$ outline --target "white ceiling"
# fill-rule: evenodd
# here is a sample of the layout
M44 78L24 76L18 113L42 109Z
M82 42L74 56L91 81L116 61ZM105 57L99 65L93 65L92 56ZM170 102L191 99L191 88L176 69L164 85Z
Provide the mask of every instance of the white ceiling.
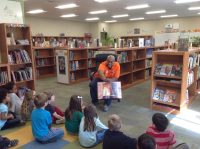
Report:
M111 16L119 14L123 14L125 13L129 14L129 17L125 18L117 18L118 22L130 21L128 20L131 18L143 17L146 19L144 20L153 19L160 19L160 16L163 15L178 14L179 17L198 16L200 17L197 13L200 12L200 10L189 11L188 8L194 6L200 6L200 2L189 3L181 4L176 4L175 5L174 0L122 0L114 2L104 3L98 3L92 0L25 0L25 12L35 9L42 9L48 12L45 13L32 15L26 13L26 16L32 16L58 19L67 20L85 21L86 18L94 17L98 17L101 19L98 21L114 20ZM65 4L69 4L67 3L75 3L80 6L79 7L68 9L64 9L62 10L54 8L55 7L59 5ZM150 7L148 8L133 10L126 10L125 7L133 5L146 4L146 3L150 5ZM156 14L148 15L144 13L147 11L160 10L165 8L166 12L167 13L161 14ZM105 8L108 12L104 14L98 14L94 15L87 13L90 11L101 10ZM72 18L62 18L59 16L66 14L71 14L69 13L74 13L79 16Z

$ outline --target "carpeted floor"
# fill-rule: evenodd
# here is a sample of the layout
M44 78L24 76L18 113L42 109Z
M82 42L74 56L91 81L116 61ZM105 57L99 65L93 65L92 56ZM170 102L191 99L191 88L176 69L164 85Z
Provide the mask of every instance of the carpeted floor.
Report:
M150 105L150 82L146 82L133 87L129 88L123 91L123 99L121 102L113 101L110 111L106 112L102 112L102 106L97 107L99 117L106 125L108 115L115 113L116 114L120 115L123 123L122 130L128 135L132 137L137 137L141 134L145 132L146 128L151 124L151 119L152 115L156 112L149 109ZM200 144L199 140L200 136L200 99L199 95L188 110L182 114L177 116L171 115L167 115L171 122L169 128L175 131L177 140L178 143L187 142L192 149L200 149ZM36 87L37 92L48 91L53 91L56 96L56 104L64 110L67 106L71 95L75 94L82 95L85 103L90 103L90 99L89 92L88 82L78 83L80 84L69 85L59 84L56 82L56 78L47 78L49 79L37 80ZM11 138L19 138L20 142L17 148L30 149L34 148L49 149L57 149L63 148L64 149L82 149L79 144L77 136L71 136L65 132L65 136L62 141L59 141L54 144L50 145L42 146L35 143L32 136L30 125L30 123L25 126L4 131L1 131L1 134L7 136ZM101 149L102 145L100 144L93 149ZM61 127L64 129L64 125L60 125L57 127Z

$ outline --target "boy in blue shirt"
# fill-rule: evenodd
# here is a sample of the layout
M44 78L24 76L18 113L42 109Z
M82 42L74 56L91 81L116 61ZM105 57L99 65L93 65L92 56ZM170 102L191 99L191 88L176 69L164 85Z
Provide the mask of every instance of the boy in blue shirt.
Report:
M35 111L34 109L31 115L32 125L32 131L33 135L36 139L38 142L43 143L48 143L56 141L57 139L61 139L63 137L64 133L64 132L62 129L58 128L51 128L52 122L51 114L47 111L44 109L46 105L47 97L47 95L43 93L39 93L41 94L36 95L34 102L36 107Z

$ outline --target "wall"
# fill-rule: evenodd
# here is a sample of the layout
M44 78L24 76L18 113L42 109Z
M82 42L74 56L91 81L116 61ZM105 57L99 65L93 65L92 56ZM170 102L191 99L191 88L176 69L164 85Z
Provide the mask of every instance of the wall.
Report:
M85 33L90 32L90 28L91 24L86 22L67 21L63 20L57 20L44 18L30 17L25 17L25 23L31 25L32 35L36 35L38 33L43 33L43 35L57 36L61 33L65 33L66 36L83 36L84 34Z
M200 17L186 17L188 18L183 18L165 19L156 20L142 21L133 22L117 23L111 23L109 26L109 33L110 35L115 37L127 35L133 35L133 29L136 28L140 28L141 32L141 34L148 35L146 34L154 35L155 33L155 31L163 31L166 24L170 24L179 23L180 25L180 30L185 30L199 28L200 21Z

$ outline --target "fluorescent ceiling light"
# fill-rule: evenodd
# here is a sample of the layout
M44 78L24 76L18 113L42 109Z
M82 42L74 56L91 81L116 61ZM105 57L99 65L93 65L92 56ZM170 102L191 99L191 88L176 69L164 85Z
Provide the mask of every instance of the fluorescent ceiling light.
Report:
M189 7L188 10L199 10L200 8L200 7Z
M131 10L129 9L140 9L149 7L149 5L147 4L143 4L141 5L127 6L125 9Z
M172 15L167 15L159 16L162 18L166 18L175 17L179 16L176 14Z
M107 10L99 10L97 11L92 11L88 13L90 14L96 14L107 13Z
M200 16L200 13L198 13L199 14Z
M117 15L111 16L114 18L115 18L128 17L130 15L126 14L120 14L122 15Z
M37 14L47 12L41 9L35 9L37 10L33 10L26 12L32 14Z
M176 0L173 2L177 4L186 3L199 2L200 0Z
M78 7L79 6L73 3L70 4L60 5L54 8L62 9L66 9Z
M60 16L61 17L65 18L76 17L78 15L74 14L68 14Z
M100 3L103 3L116 1L120 1L118 0L93 0Z
M165 10L160 10L156 11L151 11L145 13L147 14L152 14L165 13L167 11Z
M97 18L86 18L85 20L89 21L98 20L100 19L96 17Z
M145 19L141 17L139 18L132 18L128 20L134 21L139 20L143 20Z
M118 21L116 20L109 20L107 21L103 21L107 23L113 23Z

